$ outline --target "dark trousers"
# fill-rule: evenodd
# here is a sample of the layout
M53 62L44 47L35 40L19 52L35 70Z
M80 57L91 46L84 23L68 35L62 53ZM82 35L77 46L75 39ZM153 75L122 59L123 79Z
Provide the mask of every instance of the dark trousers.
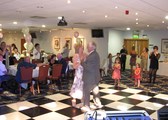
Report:
M149 72L149 76L150 82L151 84L152 80L153 80L153 84L154 82L155 84L156 76L157 69L152 69L150 68ZM152 79L152 78L153 78L153 79Z
M86 87L86 89L84 85L83 88L84 86L83 94L83 98L84 106L86 106L90 107L90 93L92 90L93 96L93 100L96 106L97 104L97 106L101 105L100 98L99 90L98 86L88 87L90 88Z
M126 59L121 59L121 70L124 71L125 71Z

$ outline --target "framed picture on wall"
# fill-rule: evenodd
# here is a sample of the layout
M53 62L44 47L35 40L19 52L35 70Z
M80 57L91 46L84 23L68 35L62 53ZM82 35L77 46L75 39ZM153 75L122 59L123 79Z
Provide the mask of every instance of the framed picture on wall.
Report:
M164 39L162 39L161 42L161 52L164 53L168 53L168 38Z
M54 49L59 50L60 48L60 38L54 37L53 36L54 45Z
M72 38L65 38L66 43L67 43L70 50L72 49Z

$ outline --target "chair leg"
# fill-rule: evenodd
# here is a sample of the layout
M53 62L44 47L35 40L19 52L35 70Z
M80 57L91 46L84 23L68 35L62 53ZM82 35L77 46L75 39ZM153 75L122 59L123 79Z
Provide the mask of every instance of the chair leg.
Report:
M37 85L38 93L40 93L39 82L37 82Z
M21 97L21 85L19 83L19 94Z

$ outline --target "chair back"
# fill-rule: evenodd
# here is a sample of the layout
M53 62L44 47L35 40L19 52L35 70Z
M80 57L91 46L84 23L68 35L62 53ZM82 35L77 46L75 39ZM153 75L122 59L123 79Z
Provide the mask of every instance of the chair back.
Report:
M21 81L31 81L32 79L33 68L31 67L22 67L20 68L21 70Z
M32 63L35 64L41 63L43 62L39 59L32 59Z
M52 77L55 78L59 78L61 75L62 68L62 64L54 64L53 66L52 73Z
M43 81L47 79L48 75L49 67L49 65L43 65L39 67L39 74L38 79L39 81Z

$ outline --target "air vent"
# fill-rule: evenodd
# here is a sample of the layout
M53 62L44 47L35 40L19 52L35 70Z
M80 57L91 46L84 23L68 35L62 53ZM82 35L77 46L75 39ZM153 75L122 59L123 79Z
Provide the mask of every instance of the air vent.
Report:
M73 23L75 24L82 25L86 25L88 23L76 22L78 23Z
M46 19L46 17L40 16L32 16L29 18L40 19Z

